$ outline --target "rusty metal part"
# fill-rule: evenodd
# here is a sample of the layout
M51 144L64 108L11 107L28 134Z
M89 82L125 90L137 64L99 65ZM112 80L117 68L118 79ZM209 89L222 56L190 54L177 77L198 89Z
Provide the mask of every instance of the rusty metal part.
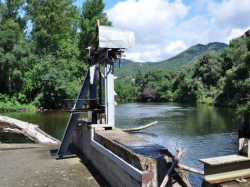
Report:
M141 178L142 184L146 185L148 182L152 180L154 176L154 172L146 172L142 173L142 180Z

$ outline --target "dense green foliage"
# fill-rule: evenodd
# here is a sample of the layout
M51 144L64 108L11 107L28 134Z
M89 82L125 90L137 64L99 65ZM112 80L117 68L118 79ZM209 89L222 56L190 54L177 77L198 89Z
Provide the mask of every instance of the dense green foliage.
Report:
M22 108L27 109L27 104L42 108L62 108L65 103L63 99L76 98L80 85L87 68L87 63L85 49L94 38L96 26L96 20L100 19L102 25L111 25L105 13L103 13L105 5L102 0L88 0L84 2L81 10L74 5L72 0L2 0L0 3L0 101L1 109L20 109Z
M120 86L116 88L118 94L116 97L118 101L169 101L192 102L206 103L206 104L236 107L240 107L241 110L249 110L250 90L250 38L238 38L231 41L229 47L225 48L221 51L217 51L213 50L199 57L194 64L187 66L183 66L180 71L170 71L155 69L143 72L144 71L143 66L140 67L136 75L132 78L130 77L117 79L116 84ZM134 91L129 94L124 91L117 90L124 87Z

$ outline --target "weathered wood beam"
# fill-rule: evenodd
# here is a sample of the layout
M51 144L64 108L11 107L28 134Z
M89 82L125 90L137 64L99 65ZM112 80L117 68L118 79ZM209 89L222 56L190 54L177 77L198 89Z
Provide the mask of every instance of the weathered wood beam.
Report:
M122 131L127 132L137 131L145 129L154 125L158 123L158 121L155 121L146 125L134 128L125 129L121 129Z
M194 173L202 175L204 175L204 171L198 170L194 168L183 165L179 163L177 165L180 169L188 171Z

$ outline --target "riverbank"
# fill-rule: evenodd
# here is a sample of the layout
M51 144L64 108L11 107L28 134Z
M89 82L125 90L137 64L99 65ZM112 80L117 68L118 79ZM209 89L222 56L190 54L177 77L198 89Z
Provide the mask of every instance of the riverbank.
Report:
M56 187L79 186L94 187L108 187L110 186L105 180L79 150L72 144L69 148L72 154L68 157L64 157L63 159L59 159L50 155L50 150L57 149L59 145L32 144L0 144L0 178L1 182L0 186L9 187L19 187L23 186L27 187L42 186L52 186Z
M11 99L7 99L7 98L4 99L0 97L0 112L11 111L15 111L32 110L36 110L36 106L32 103L26 104L22 104L15 99L16 98Z

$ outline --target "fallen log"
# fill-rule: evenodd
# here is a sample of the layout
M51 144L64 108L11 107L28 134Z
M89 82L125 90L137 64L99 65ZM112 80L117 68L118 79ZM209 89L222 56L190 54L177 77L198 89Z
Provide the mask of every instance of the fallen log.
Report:
M60 141L52 137L48 134L41 130L38 125L33 124L25 122L12 118L4 116L0 116L0 130L3 132L10 133L14 133L22 135L26 137L32 141L36 143L60 143Z
M125 129L121 129L122 131L127 132L137 131L145 129L154 125L159 122L157 121L155 121L146 125L134 128Z
M194 173L202 175L204 175L204 171L198 170L194 168L183 165L179 163L177 165L180 169L188 171Z

